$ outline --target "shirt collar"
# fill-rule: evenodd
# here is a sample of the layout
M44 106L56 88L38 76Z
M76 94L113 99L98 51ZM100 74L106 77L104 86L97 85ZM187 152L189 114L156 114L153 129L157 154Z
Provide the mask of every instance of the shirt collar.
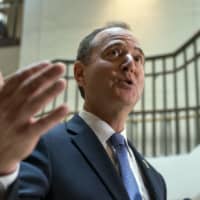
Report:
M101 119L92 113L88 112L84 110L80 112L79 115L93 131L96 135L97 137L104 147L106 147L107 143L107 141L115 132L111 126L106 122ZM127 141L126 132L125 128L121 133L125 138L126 142Z

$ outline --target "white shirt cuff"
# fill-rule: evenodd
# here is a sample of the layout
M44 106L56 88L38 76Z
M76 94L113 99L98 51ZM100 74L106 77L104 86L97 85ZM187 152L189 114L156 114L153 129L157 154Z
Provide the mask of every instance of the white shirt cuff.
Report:
M19 173L20 164L18 164L16 170L12 173L4 176L0 176L0 183L3 187L3 189L7 190L10 185L15 181Z

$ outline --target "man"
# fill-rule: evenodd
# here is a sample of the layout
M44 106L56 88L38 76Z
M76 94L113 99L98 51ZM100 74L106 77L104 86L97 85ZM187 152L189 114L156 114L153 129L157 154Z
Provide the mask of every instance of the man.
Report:
M84 38L80 44L76 61L74 65L74 75L80 89L84 102L83 110L77 115L72 118L69 122L60 124L52 129L39 140L45 129L41 131L43 125L41 122L39 132L37 129L29 135L23 130L28 126L23 127L17 144L15 149L16 155L13 151L7 154L6 146L0 151L4 158L0 168L1 174L13 174L17 173L18 162L20 165L19 173L14 183L10 184L7 190L8 199L22 199L37 200L41 199L50 200L109 200L114 199L118 200L141 199L166 200L166 188L165 183L161 175L138 153L134 147L127 143L124 126L129 113L134 107L136 103L141 96L144 84L144 54L137 40L132 34L125 24L113 24L96 30ZM121 135L125 136L125 141L123 145L123 150L120 154L114 143L113 136L119 136L123 138ZM66 108L62 107L62 113L52 123L56 122L66 112ZM35 108L31 115L44 105L49 98L42 102L40 107ZM24 161L20 161L29 154L37 143L36 147L29 157ZM58 76L62 73L60 64L57 64ZM43 94L40 88L33 95ZM18 108L26 102L24 98L23 101L18 103ZM58 81L62 90L64 82ZM39 80L48 70L35 79ZM37 123L29 119L27 124ZM123 165L122 159L126 165L126 171ZM26 108L31 107L29 102ZM46 96L50 92L45 92ZM129 175L125 174L128 170ZM129 183L132 183L131 188Z

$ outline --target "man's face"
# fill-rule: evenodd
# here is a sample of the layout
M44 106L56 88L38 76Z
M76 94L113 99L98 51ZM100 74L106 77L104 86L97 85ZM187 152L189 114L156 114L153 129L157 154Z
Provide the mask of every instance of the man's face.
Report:
M85 100L86 104L97 105L100 107L114 106L119 108L128 106L130 110L131 110L140 97L142 93L144 84L144 73L143 69L144 63L144 55L136 39L132 35L130 31L120 28L109 28L97 34L92 43L92 53L91 58L89 64L85 66L84 71L85 79L85 83L83 87L85 92Z

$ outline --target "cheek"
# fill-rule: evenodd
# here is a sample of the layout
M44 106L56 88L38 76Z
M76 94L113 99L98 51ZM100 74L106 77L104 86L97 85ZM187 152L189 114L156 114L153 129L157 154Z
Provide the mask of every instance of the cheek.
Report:
M112 88L117 81L117 77L118 73L116 71L112 71L109 76L110 77L109 80L110 85Z
M117 73L118 72L114 71L113 67L114 66L109 63L101 60L98 60L98 63L96 62L88 68L85 74L86 82L87 86L91 88L95 88L95 84L98 88L99 89L105 90L109 87L112 87L115 81L116 81Z
M95 91L100 90L102 89L100 88L104 89L104 85L108 84L108 82L107 78L106 73L105 73L101 70L96 70L92 72L93 73L88 74L87 79L87 83L88 87L89 87L93 90Z
M136 73L136 78L137 76L138 82L142 85L144 85L144 70L143 69L139 69Z

